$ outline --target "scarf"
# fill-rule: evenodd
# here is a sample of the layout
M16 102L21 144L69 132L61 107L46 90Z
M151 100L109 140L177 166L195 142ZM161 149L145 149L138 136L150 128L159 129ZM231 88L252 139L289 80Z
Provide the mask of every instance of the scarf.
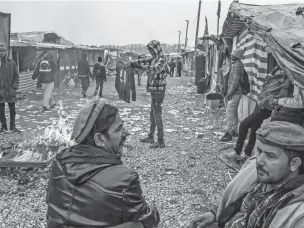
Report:
M111 151L103 147L99 147L86 145L82 144L78 144L76 145L71 147L67 149L62 150L61 152L56 155L56 158L61 165L70 164L72 163L77 164L109 164L120 165L122 164L121 157L122 156L118 155Z
M268 227L275 216L278 210L282 208L288 204L289 201L293 199L294 195L292 194L287 194L290 192L304 184L304 175L300 175L294 179L271 190L266 192L261 193L257 201L252 203L252 205L248 206L246 213L248 216L247 224L247 228L257 228ZM262 188L263 184L258 184L251 193L246 196L245 200L249 198L254 193Z

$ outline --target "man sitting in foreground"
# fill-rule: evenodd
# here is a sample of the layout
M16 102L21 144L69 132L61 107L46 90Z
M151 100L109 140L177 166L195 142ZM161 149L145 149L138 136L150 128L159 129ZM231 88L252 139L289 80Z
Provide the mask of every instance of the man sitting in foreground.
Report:
M193 228L221 227L230 228L304 228L304 139L304 129L298 125L286 122L274 121L260 128L257 132L257 156L249 158L238 174L227 187L224 192L220 204L212 209L196 217L191 224Z
M47 215L47 220L48 228L74 228L79 227L94 228L101 228L114 226L132 221L140 221L145 228L156 227L159 222L159 214L157 209L147 203L142 195L138 174L134 171L124 166L121 160L123 145L129 134L123 126L123 122L118 112L117 108L105 103L105 99L97 99L88 104L81 110L76 118L73 129L72 137L78 144L69 148L65 149L56 155L56 159L53 164L47 194L47 202L48 206Z

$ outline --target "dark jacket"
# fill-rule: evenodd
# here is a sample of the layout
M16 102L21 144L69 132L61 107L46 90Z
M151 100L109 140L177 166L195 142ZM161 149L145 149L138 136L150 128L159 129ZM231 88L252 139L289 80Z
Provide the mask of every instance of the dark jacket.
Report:
M92 78L93 76L92 75L88 61L85 59L81 59L78 63L78 75L80 78L90 76Z
M169 66L169 67L174 69L176 67L176 63L174 61L170 61Z
M106 72L104 64L100 63L96 63L93 68L93 78L97 79L95 80L98 81L102 81L100 80L106 81Z
M240 82L244 69L245 71L243 64L240 60L237 60L232 62L231 69L229 76L228 83L228 96L231 96L241 94L243 93L242 86L241 88Z
M57 154L56 159L53 164L47 194L47 202L48 206L47 213L47 218L48 228L74 228L78 227L87 228L99 228L110 227L130 221L141 221L146 228L156 226L159 222L159 213L154 207L147 204L142 194L138 174L129 168L125 167L122 163L120 156L110 153L104 149L80 144L64 150Z
M5 102L9 103L17 101L16 100L16 90L18 90L19 84L19 75L16 63L13 60L9 59L1 58L3 59L0 59L1 63L0 64L0 103L5 103Z
M43 83L48 83L55 82L56 78L56 74L57 68L56 63L51 59L47 59L45 58L44 60L40 60L38 63L36 68L32 76L33 81L34 80L37 78L38 82L37 82L38 84ZM46 61L49 63L50 69L47 71L43 71L40 66L42 61Z

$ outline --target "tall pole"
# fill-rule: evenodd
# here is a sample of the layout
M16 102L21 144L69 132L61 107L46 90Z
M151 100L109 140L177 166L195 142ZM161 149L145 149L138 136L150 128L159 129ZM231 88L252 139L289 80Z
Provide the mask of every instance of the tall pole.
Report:
M177 31L179 32L179 36L178 47L178 55L180 52L180 39L181 31Z
M199 28L200 16L201 4L201 0L199 0L199 7L198 11L197 24L196 32L195 41L194 57L195 58L197 54L197 50L196 52L197 46L198 34Z
M185 50L186 52L187 42L187 38L188 28L189 20L186 20L187 24L186 29L185 44Z

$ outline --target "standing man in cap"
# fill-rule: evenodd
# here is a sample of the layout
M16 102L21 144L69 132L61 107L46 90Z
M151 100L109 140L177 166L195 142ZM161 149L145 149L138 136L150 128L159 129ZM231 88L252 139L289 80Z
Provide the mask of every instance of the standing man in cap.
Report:
M8 130L7 125L5 114L5 103L9 103L8 104L10 112L10 129L12 132L21 133L16 127L15 121L16 113L15 107L16 97L16 92L19 86L19 74L16 63L12 60L7 57L7 47L3 45L0 45L0 118L1 124L0 135Z
M103 87L104 82L106 82L106 70L104 64L102 62L102 58L100 55L98 58L98 62L94 65L93 70L93 78L95 78L96 82L96 86L94 94L95 97L97 94L99 89L99 95L100 99L102 97Z
M105 100L101 99L96 99L91 102L80 111L75 121L71 138L74 139L77 144L58 153L52 167L51 176L48 187L46 200L48 205L47 216L47 220L48 228L69 227L69 228L84 227L94 227L103 228L115 226L121 224L130 225L121 227L138 228L144 227L149 228L156 227L159 222L159 214L157 209L153 206L148 204L143 197L138 174L133 170L123 165L121 158L123 150L123 146L129 134L123 125L123 122L116 107L106 104Z
M167 64L160 45L160 41L152 40L147 46L148 50L152 56L151 63L152 64L144 67L143 68L149 71L149 75L147 84L147 88L151 95L151 100L150 123L150 131L148 137L140 140L143 143L151 143L150 148L165 148L163 127L162 114L162 104L164 100L166 87L166 80L167 74L166 72L167 68ZM156 126L157 128L157 133L158 141L154 143L154 135Z
M288 122L274 121L260 128L257 132L257 156L249 158L237 175L226 188L220 201L219 205L200 215L195 218L192 223L192 228L222 227L229 228L304 228L304 128Z
M227 96L228 102L226 112L227 123L225 128L225 132L224 136L220 139L220 141L225 142L232 141L233 136L234 137L238 137L238 108L240 100L242 96L243 92L242 86L240 85L240 81L242 78L244 70L245 71L242 61L241 63L241 59L243 55L243 50L239 49L237 49L232 52L231 57L232 66L229 74L228 83L228 91Z
M38 77L37 82L38 84L42 83L42 89L44 89L43 101L42 112L49 111L50 111L49 106L51 109L55 107L55 105L53 97L54 84L56 80L57 68L55 61L54 61L52 53L48 51L45 56L43 60L39 61L35 70L32 76L33 81L34 80Z
M86 53L82 53L82 56L79 62L78 63L78 77L80 78L82 86L82 94L85 99L86 96L86 92L90 84L90 80L89 77L93 78L88 61L87 60L87 55Z

